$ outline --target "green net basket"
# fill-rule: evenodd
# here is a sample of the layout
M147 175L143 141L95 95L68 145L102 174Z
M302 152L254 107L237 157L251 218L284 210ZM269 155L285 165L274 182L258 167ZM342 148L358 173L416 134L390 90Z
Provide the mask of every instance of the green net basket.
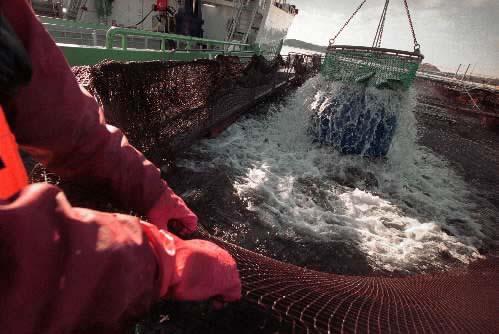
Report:
M371 47L355 46L329 45L321 71L326 78L331 81L335 81L363 83L380 88L405 89L409 88L414 80L418 68L424 57L419 51L413 52Z

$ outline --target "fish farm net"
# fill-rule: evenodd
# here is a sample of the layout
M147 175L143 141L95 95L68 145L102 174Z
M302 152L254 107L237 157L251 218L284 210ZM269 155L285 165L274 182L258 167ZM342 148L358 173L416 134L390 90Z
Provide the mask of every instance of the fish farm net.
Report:
M499 329L499 318L496 313L499 308L499 259L494 255L461 268L439 273L403 277L367 276L350 276L319 272L275 260L214 237L201 228L198 237L214 242L228 251L236 260L243 284L243 302L259 309L286 325L286 332L327 333L497 333ZM259 96L284 80L290 80L292 71L282 70L293 66L293 62L280 60L272 62L254 58L249 64L240 64L238 60L225 57L214 61L199 61L184 63L118 63L108 62L89 67L73 68L78 80L89 89L103 106L108 122L124 129L131 143L143 150L155 163L179 149L184 148L205 133L210 127L234 116L234 107L251 103ZM299 60L297 72L304 72L304 62ZM180 329L174 333L193 333L186 329ZM316 73L317 67L310 66L308 73ZM163 333L160 323L159 329L146 333ZM95 199L95 192L89 192L87 197ZM249 310L242 310L243 317L249 314ZM106 209L116 209L108 204ZM194 320L188 319L185 326Z
M416 73L423 57L419 52L411 52L380 48L356 46L351 46L331 45L328 48L322 68L321 73L328 79L332 81L340 81L348 83L362 83L380 88L401 89L406 89L411 86L416 76Z
M78 81L92 93L103 107L107 121L123 130L130 141L150 159L158 163L157 158L189 146L195 139L207 134L208 130L220 124L255 102L266 93L292 79L299 83L312 69L312 61L305 67L302 62L285 61L280 56L271 62L260 56L254 56L248 63L241 63L238 57L220 56L215 60L200 60L189 62L160 62L162 61L121 63L115 62L105 62L93 66L77 67L73 69ZM319 70L317 63L315 71Z
M311 333L490 333L497 333L499 326L497 311L499 307L497 286L499 279L499 262L497 257L476 262L467 267L446 272L404 277L366 277L339 275L319 272L277 261L212 237L204 232L203 237L216 243L227 250L236 260L243 284L243 298L271 312L282 321L291 323L293 331Z

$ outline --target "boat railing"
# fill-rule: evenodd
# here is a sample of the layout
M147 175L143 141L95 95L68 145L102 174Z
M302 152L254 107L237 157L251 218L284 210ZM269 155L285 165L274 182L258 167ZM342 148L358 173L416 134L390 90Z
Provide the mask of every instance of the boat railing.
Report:
M112 27L107 30L106 37L106 43L105 47L108 49L112 49L116 47L115 42L116 38L120 38L119 49L126 50L129 48L128 41L130 37L140 37L149 40L155 40L160 42L160 51L189 51L193 50L200 51L220 51L225 54L229 54L232 52L249 52L254 53L254 50L250 44L215 40L201 38L189 36L172 34L131 29L116 27Z
M76 44L86 46L103 47L105 44L105 37L108 26L97 24L91 24L69 20L54 18L50 17L38 16L43 25L52 36L57 43L72 44Z
M40 21L51 34L57 43L72 44L110 49L134 51L148 50L151 51L180 51L187 52L191 51L202 52L215 52L218 54L230 54L236 51L239 56L246 54L250 56L258 52L257 48L252 47L252 45L238 42L230 42L200 38L188 36L155 32L117 27L111 27L99 24L92 24L61 19L39 16Z

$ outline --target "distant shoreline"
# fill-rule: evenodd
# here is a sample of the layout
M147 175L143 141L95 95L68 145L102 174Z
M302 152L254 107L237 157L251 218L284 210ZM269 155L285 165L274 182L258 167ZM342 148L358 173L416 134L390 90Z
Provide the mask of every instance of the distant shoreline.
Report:
M327 49L327 46L322 46L310 43L309 43L294 39L286 39L284 42L284 46L285 46L302 49L321 53L325 53Z

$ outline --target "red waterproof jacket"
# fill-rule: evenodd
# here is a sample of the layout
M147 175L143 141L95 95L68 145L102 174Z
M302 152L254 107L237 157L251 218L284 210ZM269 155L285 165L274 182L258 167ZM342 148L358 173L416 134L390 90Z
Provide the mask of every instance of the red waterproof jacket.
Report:
M131 319L146 312L150 306L169 291L169 284L176 280L182 282L179 272L185 276L191 274L182 268L174 269L173 256L176 250L167 247L199 248L199 254L211 249L213 257L198 255L198 259L215 259L221 251L206 243L189 244L180 240L174 245L172 237L142 223L136 217L106 213L72 207L58 187L45 184L33 184L12 197L0 199L0 333L107 333L120 332ZM151 222L163 228L170 218L181 219L187 232L195 229L197 218L161 179L159 170L130 145L120 130L105 124L102 111L89 93L79 87L61 52L35 16L25 0L0 0L0 12L10 22L33 62L33 76L29 85L21 88L15 98L4 106L12 130L20 147L50 169L67 178L79 178L110 186L122 203L136 212L148 216ZM233 299L239 298L240 287L232 258L226 254L225 268L232 273ZM181 254L191 254L191 249Z

